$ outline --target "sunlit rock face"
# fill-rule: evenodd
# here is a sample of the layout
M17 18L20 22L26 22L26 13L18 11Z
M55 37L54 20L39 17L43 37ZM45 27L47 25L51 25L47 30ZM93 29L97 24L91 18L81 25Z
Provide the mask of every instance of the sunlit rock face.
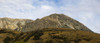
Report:
M33 31L45 28L53 27L54 28L69 28L77 30L88 31L92 31L89 29L81 23L75 20L70 17L63 14L51 14L51 15L41 18L43 19L38 19L33 22L29 23L24 26L23 25L23 30L21 31L25 32L29 31Z
M19 25L21 27L30 22L32 22L32 20L24 19L18 19L6 18L0 18L0 28L3 29L9 29L14 30L18 28L19 28Z

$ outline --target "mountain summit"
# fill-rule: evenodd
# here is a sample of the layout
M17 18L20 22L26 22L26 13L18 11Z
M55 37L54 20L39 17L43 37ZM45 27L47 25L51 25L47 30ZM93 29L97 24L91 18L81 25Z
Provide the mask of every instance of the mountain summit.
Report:
M69 28L77 30L88 31L92 31L89 29L81 23L75 20L70 17L63 14L53 14L48 16L41 18L43 19L38 19L33 22L27 24L23 27L22 31L24 32L37 30L45 28Z

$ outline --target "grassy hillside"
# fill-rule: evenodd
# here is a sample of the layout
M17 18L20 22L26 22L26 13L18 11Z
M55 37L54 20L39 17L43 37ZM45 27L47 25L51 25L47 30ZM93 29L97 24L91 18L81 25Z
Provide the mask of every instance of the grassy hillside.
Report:
M67 28L45 28L41 30L37 30L33 32L34 31L29 32L25 32L25 33L13 31L7 30L0 30L0 43L100 43L100 34L95 33L91 32L76 30L75 30Z

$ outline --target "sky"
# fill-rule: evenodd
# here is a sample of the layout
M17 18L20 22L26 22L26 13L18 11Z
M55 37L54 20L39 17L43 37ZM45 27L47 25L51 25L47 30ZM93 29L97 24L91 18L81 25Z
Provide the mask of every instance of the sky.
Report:
M84 24L86 26L93 31L97 33L100 33L100 0L0 0L0 18L4 17L15 18L30 19L36 20L35 19L44 17L54 13L60 14L64 14L73 18Z

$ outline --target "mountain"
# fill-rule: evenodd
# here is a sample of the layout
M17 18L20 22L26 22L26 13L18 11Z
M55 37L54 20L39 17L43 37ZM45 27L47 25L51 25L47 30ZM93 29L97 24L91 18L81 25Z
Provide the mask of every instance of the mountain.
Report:
M32 22L32 20L26 19L18 19L6 18L0 18L0 29L9 29L14 30L18 28L20 27L18 26L22 26L28 23Z
M63 14L54 14L47 16L40 19L37 19L33 21L34 20L24 19L20 19L4 18L0 18L0 43L100 43L100 34L96 33L95 33L91 30L85 26L81 23L76 20L75 20L72 18Z
M9 29L23 32L32 31L39 30L40 29L53 27L54 28L69 28L77 30L89 31L93 32L81 23L75 20L70 17L63 14L51 14L51 15L44 17L41 19L37 19L33 21L34 20L26 19L19 19L5 18L0 18L0 29Z
M24 26L23 27L22 32L32 31L41 29L46 28L52 27L55 28L69 28L77 30L90 31L92 30L89 29L81 23L75 20L70 17L63 14L51 14L51 15L41 18L43 19L38 19L33 22L31 22L27 24Z

